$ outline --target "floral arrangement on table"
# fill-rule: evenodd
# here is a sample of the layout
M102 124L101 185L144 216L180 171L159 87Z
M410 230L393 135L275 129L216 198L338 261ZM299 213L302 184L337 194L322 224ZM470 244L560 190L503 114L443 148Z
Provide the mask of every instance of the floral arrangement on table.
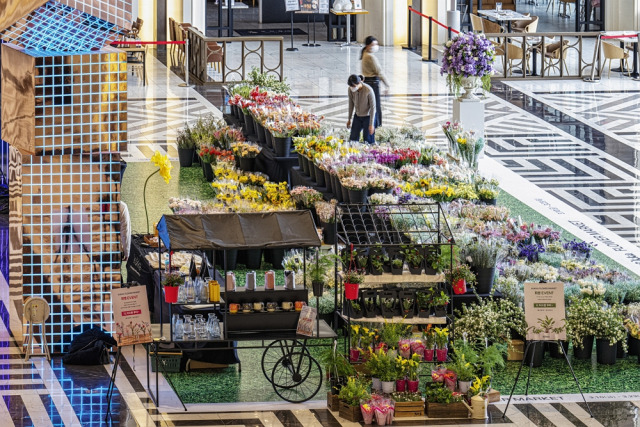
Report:
M482 34L470 33L462 33L445 43L440 75L446 74L447 84L456 97L460 96L461 90L469 86L474 87L477 85L477 80L480 80L481 86L484 92L488 92L491 87L491 77L495 53L495 49L493 43ZM473 82L466 82L469 78Z
M242 158L256 158L262 150L262 147L254 143L246 142L236 142L231 144L231 148L234 156Z

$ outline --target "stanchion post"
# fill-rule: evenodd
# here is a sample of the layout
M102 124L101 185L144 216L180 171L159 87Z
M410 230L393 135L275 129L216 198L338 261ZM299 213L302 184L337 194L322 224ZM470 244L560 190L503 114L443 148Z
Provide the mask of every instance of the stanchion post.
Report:
M290 17L291 25L291 47L286 49L288 51L297 51L298 49L294 47L293 42L294 23L294 19L293 16L294 12L290 12L291 19Z
M408 16L407 14L408 22L407 26L408 30L407 39L407 44L406 46L402 46L402 49L415 50L416 50L416 48L412 46L412 19L411 6L408 6Z
M189 46L190 46L189 42L189 38L187 38L185 42L185 63L184 67L185 77L185 82L180 84L179 83L179 87L190 87L189 80L189 55L190 51Z
M429 34L428 43L428 56L426 60L425 60L423 55L423 61L428 62L432 62L436 63L438 61L433 59L432 58L432 36L433 18L430 16L428 17L429 21L428 30Z

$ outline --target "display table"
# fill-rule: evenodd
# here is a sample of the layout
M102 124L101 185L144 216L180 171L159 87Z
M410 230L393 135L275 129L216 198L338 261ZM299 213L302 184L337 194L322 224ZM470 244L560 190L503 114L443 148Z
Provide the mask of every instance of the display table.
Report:
M513 21L530 20L531 17L512 10L504 10L498 11L489 9L487 10L478 10L478 14L486 17L490 19L499 23L507 22L507 32L511 32L511 24Z
M370 13L366 10L359 10L341 11L337 11L331 8L330 12L337 16L346 16L346 43L340 44L341 47L354 45L359 46L358 42L354 43L351 42L351 15L361 15Z

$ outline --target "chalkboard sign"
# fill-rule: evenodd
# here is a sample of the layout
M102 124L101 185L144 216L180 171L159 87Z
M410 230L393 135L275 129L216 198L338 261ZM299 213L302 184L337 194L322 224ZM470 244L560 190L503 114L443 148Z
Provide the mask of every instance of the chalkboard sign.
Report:
M299 0L285 0L285 8L286 12L290 12L299 11L300 9L300 5Z

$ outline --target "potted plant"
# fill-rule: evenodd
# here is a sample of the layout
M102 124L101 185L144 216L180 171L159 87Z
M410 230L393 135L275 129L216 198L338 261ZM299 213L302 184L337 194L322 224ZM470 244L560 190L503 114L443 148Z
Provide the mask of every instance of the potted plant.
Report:
M433 296L431 300L431 304L434 308L436 317L446 317L447 308L448 303L449 305L450 298L442 289L439 293L436 291Z
M424 288L416 291L416 299L418 311L418 316L421 318L429 318L431 315L431 301L433 297L435 290L434 288Z
M597 361L600 364L614 365L616 361L617 343L620 341L625 352L627 348L627 332L624 326L624 319L616 307L610 307L600 311L600 318L595 330Z
M384 272L384 268L383 255L381 254L374 254L370 256L371 275L380 275Z
M261 147L256 144L248 142L240 141L241 142L236 142L231 145L234 155L239 161L239 166L241 170L248 172L254 172L256 168L256 159L261 151Z
M415 310L416 292L411 290L400 290L399 293L399 297L401 308L401 315L406 318L413 318Z
M452 356L452 363L447 364L447 368L455 372L458 380L458 388L461 393L466 394L471 386L471 382L475 377L473 365L468 361L467 361L464 353L458 350L458 346L454 346L454 353Z
M368 192L369 187L369 183L368 179L359 177L350 176L341 180L342 186L348 191L348 195L350 203L363 205L366 203Z
M435 334L429 324L429 327L423 331L423 339L425 343L424 358L425 361L429 362L433 361L435 348Z
M324 290L324 284L329 274L332 274L335 264L335 257L331 254L327 253L323 254L318 250L315 255L315 261L308 263L306 272L307 274L307 278L312 282L313 294L316 297L322 297Z
M178 273L167 273L162 282L164 288L165 298L165 302L169 304L177 303L178 299L179 287L184 284L184 277Z
M382 258L383 266L383 271L386 273L390 273L391 271L391 259L388 254L383 254Z
M388 353L383 356L381 354L380 361L380 368L379 374L383 393L389 394L393 392L395 388L396 372L396 367L394 362L395 358L391 358Z
M369 399L370 395L367 390L368 384L363 380L353 376L348 378L347 383L341 388L339 393L340 405L339 413L340 417L344 418L352 422L358 422L363 418L360 409L360 401Z
M356 374L354 367L349 362L343 354L337 351L337 346L335 346L322 353L321 360L324 366L330 381L331 389L330 393L334 395L338 395L340 389L346 382L347 377L351 376Z
M425 393L426 411L429 418L468 418L468 411L462 402L463 398L461 394L452 392L449 388L444 386L444 383L438 382L431 382L426 384Z
M195 143L191 137L191 133L188 124L185 124L185 128L177 131L177 136L176 141L178 149L180 167L188 167L192 166L195 149Z
M406 384L407 364L408 360L399 355L392 361L395 371L395 392L402 392L406 391Z
M402 275L403 273L404 260L401 258L393 258L391 261L391 273L394 275Z
M397 314L397 308L396 304L397 296L397 292L390 290L384 290L379 292L380 303L381 307L381 313L384 318L391 318Z
M423 260L424 262L424 256L419 249L414 246L403 246L402 255L403 253L404 258L407 263L409 270L411 274L421 274L422 270Z
M421 359L419 355L414 353L410 359L406 361L407 392L414 393L418 392L419 388L419 381L418 372L420 360Z
M592 354L594 339L598 326L602 302L596 299L588 298L575 297L571 299L567 309L567 316L566 320L567 334L573 345L574 356L578 359L590 359Z
M404 330L406 326L402 324L398 323L385 322L380 332L380 341L386 344L387 350L387 354L394 358L397 354L397 349L399 341Z
M337 207L337 199L333 199L328 202L320 201L315 202L315 209L320 225L323 230L323 240L326 245L334 245L336 241L336 224L342 213L341 209Z
M362 295L362 303L365 317L369 318L373 318L377 316L377 290L373 289L363 289L361 293Z
M343 278L345 290L345 298L349 300L354 300L358 298L359 285L364 282L364 275L355 270L348 270L344 273Z
M382 386L380 378L382 368L383 364L382 359L387 356L383 349L379 349L376 351L371 353L370 357L366 361L364 365L366 370L371 377L372 381L372 391L376 391L378 392L382 391Z
M503 255L503 245L499 240L492 238L487 239L480 237L471 242L463 248L462 253L465 259L470 260L471 266L475 269L476 281L476 292L481 295L492 293L491 292L495 275L496 265L498 261Z
M491 74L493 69L492 65L494 60L495 50L491 41L482 34L468 33L462 33L445 43L441 73L447 75L447 85L457 98L464 99L474 99L473 91L477 86L481 85L484 92L490 91L491 85ZM465 93L460 96L463 88ZM456 58L455 62L452 58Z
M445 362L447 358L448 348L449 331L448 328L440 328L436 327L434 329L436 349L436 358L438 362Z
M361 305L357 301L353 300L348 300L349 314L350 317L354 319L358 319L363 317L363 311Z
M445 278L446 282L451 284L454 293L458 295L467 293L467 284L471 284L475 282L476 277L474 273L470 269L469 265L459 263L455 265L450 270L446 270L445 274Z

